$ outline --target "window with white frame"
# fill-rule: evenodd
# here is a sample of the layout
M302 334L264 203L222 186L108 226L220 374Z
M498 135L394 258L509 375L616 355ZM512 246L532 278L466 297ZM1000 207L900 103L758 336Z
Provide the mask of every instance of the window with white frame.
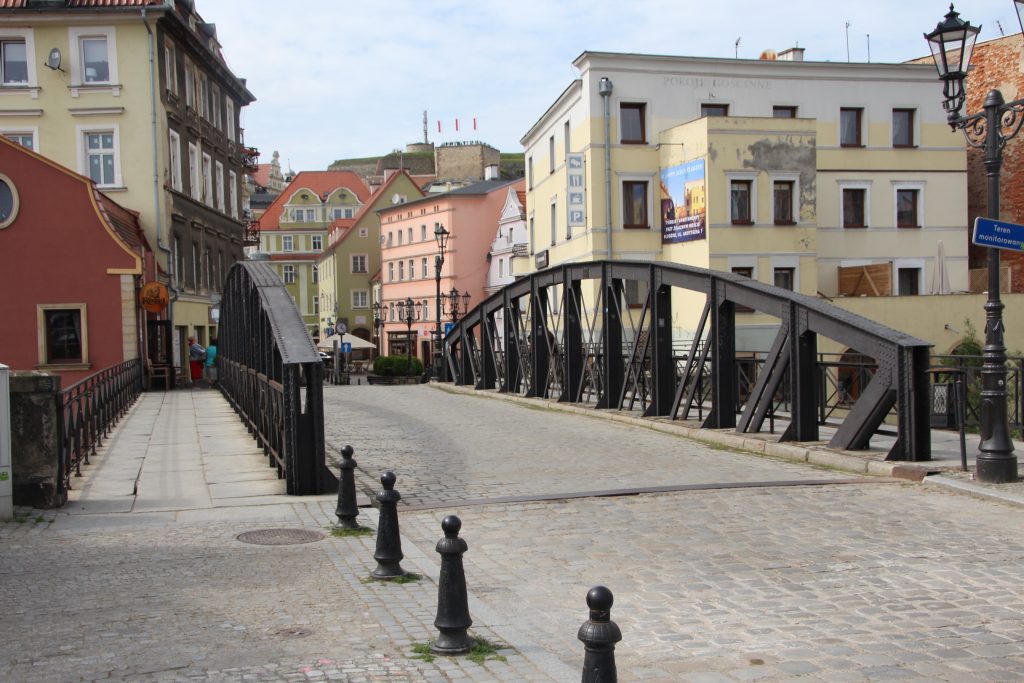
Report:
M304 222L304 209L292 209L290 213L291 213L292 221L295 222Z
M415 263L414 259L408 259L409 277L410 280L415 279Z
M320 310L319 301L319 296L313 296L312 298L313 310L313 314L319 314Z
M194 144L190 142L188 146L189 156L190 192L192 199L201 200L201 189L199 169L199 148Z
M357 290L351 290L351 306L355 309L365 309L369 307L369 294L368 290L362 289Z
M202 159L203 189L203 202L212 207L214 202L213 187L213 174L212 159L209 154L204 153Z
M209 85L207 77L205 73L199 72L198 82L199 94L199 111L202 118L209 120Z
M319 268L315 263L312 267L311 276L312 274L312 283L317 284L319 281Z
M178 91L177 73L175 59L175 49L173 43L167 42L164 47L165 83L166 90L176 95Z
M839 181L840 197L840 218L839 225L844 228L869 228L870 206L870 181Z
M550 243L552 247L556 244L557 234L557 197L552 200L550 207L550 222L551 226L550 237Z
M306 208L305 211L305 220L308 222L314 222L316 219L315 214L316 210L312 208Z
M120 181L120 169L117 145L118 141L117 128L101 130L82 129L82 163L83 173L92 179L99 187L116 187Z
M225 97L225 130L229 141L234 142L236 141L234 112L234 101L229 97Z
M394 281L394 263L388 263L388 281L390 282Z
M282 251L289 252L293 251L293 236L289 235L282 235Z
M772 285L792 291L799 291L800 284L799 279L799 257L788 255L777 255L770 257L770 262L772 277Z
M221 110L221 92L219 87L215 83L211 88L211 115L214 126L219 129L222 129Z
M893 263L894 279L896 286L895 295L899 296L918 295L922 293L922 283L924 268L924 259L895 259Z
M408 227L408 242L410 245L413 241L413 229L410 225L410 227Z
M29 68L26 42L24 38L0 37L0 76L3 86L29 86Z
M216 193L217 209L222 212L226 211L225 202L225 176L223 164L219 161L215 162L216 170L217 188Z
M230 214L234 219L238 219L239 215L238 210L238 199L237 176L234 170L228 172L230 210Z
M175 130L169 130L169 155L168 153L170 182L171 186L174 190L181 191L182 187L182 173L180 154L180 136Z
M735 225L753 225L756 221L754 209L757 205L756 173L731 173L726 173L729 184L728 207L729 222Z
M295 284L295 267L292 265L284 265L282 269L283 275L283 280L285 284Z
M426 225L421 225L421 241L426 241L427 237L427 230Z
M195 93L194 70L194 66L191 60L187 56L184 60L185 88L186 106L193 109L195 108Z
M367 273L367 254L351 254L350 259L351 273Z
M400 229L398 230L397 231L397 245L403 245L403 241L404 231Z
M115 28L111 27L69 27L69 38L71 73L71 82L72 86L109 85L118 83L116 51Z
M529 253L532 254L535 252L534 245L536 244L535 229L535 221L533 213L529 217Z
M398 269L399 281L403 281L405 278L404 262L399 260L398 265Z
M322 235L312 235L311 238L311 247L313 251L322 251Z
M428 260L426 256L421 259L421 268L422 278L426 279L429 275L428 274Z
M799 210L799 173L776 172L771 174L772 188L772 213L774 225L794 225L798 222Z
M920 182L893 182L894 202L894 225L899 228L918 228L924 225L923 205L924 183Z
M1 134L8 139L30 150L36 150L37 146L36 141L36 133L27 131L5 131Z

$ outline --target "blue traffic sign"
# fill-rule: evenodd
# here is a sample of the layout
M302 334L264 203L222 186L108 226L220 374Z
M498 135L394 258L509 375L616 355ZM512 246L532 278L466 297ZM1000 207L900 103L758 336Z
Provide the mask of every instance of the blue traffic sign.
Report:
M352 349L352 344L348 342L344 342L340 344L341 348L341 352L346 353L350 353Z
M1024 226L1001 221L978 217L975 221L972 238L972 242L979 246L1018 251L1024 251Z
M453 327L454 327L454 323L450 322L446 322L444 326L444 335L447 336L450 332Z

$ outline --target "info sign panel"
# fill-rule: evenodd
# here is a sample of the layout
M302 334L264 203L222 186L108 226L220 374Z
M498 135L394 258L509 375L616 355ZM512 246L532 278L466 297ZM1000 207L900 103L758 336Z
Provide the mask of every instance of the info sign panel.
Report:
M567 182L567 226L572 227L584 227L586 223L586 218L584 160L584 154L566 154Z
M1024 226L985 218L978 217L975 221L972 240L975 245L1014 251L1024 251Z
M660 206L662 222L662 243L675 243L706 239L706 191L704 158L662 169L660 175Z

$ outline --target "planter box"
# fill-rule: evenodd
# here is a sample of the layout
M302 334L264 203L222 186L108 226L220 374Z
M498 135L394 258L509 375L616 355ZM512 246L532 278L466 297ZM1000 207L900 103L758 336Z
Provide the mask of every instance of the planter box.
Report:
M366 376L367 383L373 385L403 385L418 384L422 382L422 378L418 375L408 376L380 376L371 374Z

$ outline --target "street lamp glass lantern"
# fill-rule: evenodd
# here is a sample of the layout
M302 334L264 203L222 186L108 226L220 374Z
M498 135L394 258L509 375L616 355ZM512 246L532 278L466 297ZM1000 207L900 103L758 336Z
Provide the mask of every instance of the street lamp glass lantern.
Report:
M434 235L439 248L442 252L445 250L449 235L449 231L446 230L442 224L438 223L435 228Z
M962 107L965 99L964 81L969 67L974 46L981 27L971 26L970 22L961 20L951 3L950 10L933 31L923 35L928 43L938 74L944 85L944 107L951 116L957 114ZM1015 0L1019 12L1020 3Z
M464 315L467 311L468 312L470 296L470 292L466 292L462 294L462 311Z

